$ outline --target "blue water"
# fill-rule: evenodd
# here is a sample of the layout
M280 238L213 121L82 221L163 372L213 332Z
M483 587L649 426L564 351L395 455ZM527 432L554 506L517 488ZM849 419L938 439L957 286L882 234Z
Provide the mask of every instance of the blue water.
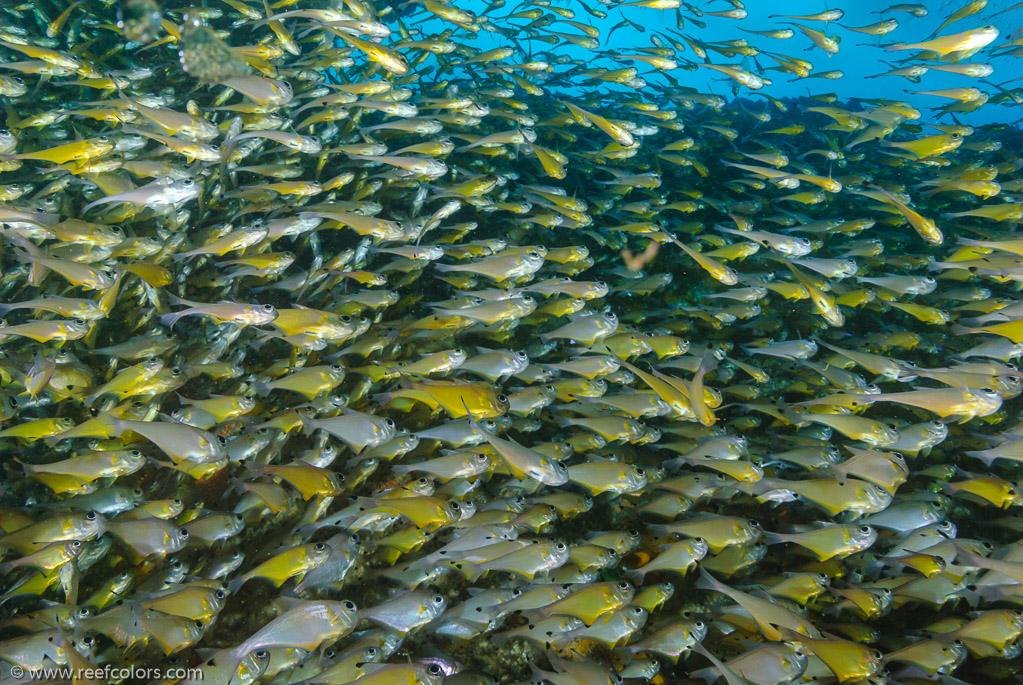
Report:
M928 9L928 15L919 19L905 12L878 13L898 3L888 0L870 0L823 3L819 0L748 0L744 3L749 15L744 20L707 16L697 19L707 25L702 29L690 20L696 15L684 7L680 10L685 26L684 33L705 42L745 39L762 51L769 51L812 62L815 73L842 69L842 79L794 79L791 74L772 70L764 73L774 82L760 91L777 98L833 93L840 98L883 98L906 101L921 111L923 121L953 121L946 115L940 118L932 109L954 102L949 99L906 92L975 86L995 97L999 91L975 78L931 70L916 84L896 75L869 79L892 68L883 62L895 63L912 55L914 51L888 52L884 46L900 42L924 41L955 11L967 4L967 0L917 2ZM634 7L609 7L590 0L586 4L610 15L601 21L587 13L579 2L561 0L550 4L576 11L575 21L599 27L602 32L600 51L628 52L652 45L651 36L677 30L676 11ZM1023 27L1023 7L992 16L1017 4L1020 0L991 0L983 11L949 25L939 35L949 35L993 23L1002 33L996 41L967 61L988 63L995 68L988 80L998 85L1023 74L1020 58L992 55ZM846 13L839 23L827 24L827 35L840 38L840 52L832 57L817 47L797 29L794 38L782 40L744 33L742 29L761 31L785 28L788 19L770 17L777 14L808 15L827 9L841 9ZM704 69L692 71L678 69L669 73L683 85L732 99L734 82ZM552 46L544 42L519 39L519 45L531 48L533 55L546 52L583 60L594 67L619 68L626 64L572 45ZM988 104L974 112L956 116L964 123L978 125L990 123L1015 123L1023 118L1023 107L1012 103ZM847 30L838 24L860 27L889 18L898 19L899 27L879 40L875 37ZM484 50L501 45L516 47L508 38L483 30L469 45ZM729 58L710 52L709 60L716 64L740 64L756 73L754 60ZM534 6L508 0L506 6L488 13L496 19ZM653 85L665 82L657 71L638 62L640 75ZM693 3L703 11L723 11L732 7L728 1ZM608 41L607 31L624 17L646 28L642 32L630 27L616 29ZM488 4L474 1L457 5L481 14ZM580 33L565 23L549 27L564 33ZM677 59L703 62L690 49ZM437 33L445 27L440 22L425 27L427 33ZM529 24L527 19L497 22L500 26ZM757 61L765 69L776 62L762 55ZM623 87L594 82L591 88L618 89ZM825 29L824 22L801 22L813 29ZM739 87L739 97L749 97L754 91ZM1023 88L1023 80L1006 86Z

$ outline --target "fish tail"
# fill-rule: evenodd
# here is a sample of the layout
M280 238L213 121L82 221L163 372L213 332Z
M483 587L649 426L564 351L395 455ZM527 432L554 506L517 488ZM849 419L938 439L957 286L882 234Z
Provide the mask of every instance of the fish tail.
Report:
M94 207L108 202L111 199L108 197L104 197L89 203L83 207L81 211L83 213Z
M705 668L689 672L689 678L698 680L702 680L708 683L712 683L721 677L721 672L714 666L710 666ZM698 642L696 646L700 646Z
M177 296L172 293L167 293L169 304L193 307L201 305L201 303L185 299L181 297Z
M723 592L724 586L718 581L706 570L701 567L699 577L697 578L695 586L699 589L711 591Z
M26 475L37 472L39 467L35 465L23 462L17 457L11 457L14 461L21 465L24 470Z
M624 574L628 580L632 581L637 586L641 585L646 574L646 572L640 569L631 569L624 572Z
M26 240L18 240L21 249L15 248L16 259L21 263L30 265L29 283L35 286L39 285L49 269L39 261L45 255L38 247Z
M982 451L969 451L965 452L966 455L982 461L989 466L998 458L996 456L989 454L987 450Z
M269 383L261 381L253 381L250 385L255 392L261 397L266 397L272 390Z
M269 470L267 465L252 461L242 460L241 463L244 469L248 472L251 477L258 477L266 474Z
M481 564L454 563L453 566L465 576L469 582L474 582L486 573L487 569L483 568Z
M96 418L103 425L116 431L116 435L118 436L126 430L124 423L122 420L106 412L101 412Z
M185 315L187 310L182 310L184 311L165 314L158 317L158 320L160 324L169 328L173 328L177 321Z
M311 416L303 412L298 412L303 424L303 435L310 435L318 428L314 425L315 419Z

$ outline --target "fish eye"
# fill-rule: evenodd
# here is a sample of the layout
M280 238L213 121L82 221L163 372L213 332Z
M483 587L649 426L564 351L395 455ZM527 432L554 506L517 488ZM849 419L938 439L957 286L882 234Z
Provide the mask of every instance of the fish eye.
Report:
M17 84L22 85L24 84L24 80L20 77L15 76L13 79Z
M182 180L182 185L189 187L193 185L194 185L194 180L190 178Z
M528 357L527 353L523 351L520 351L516 353L516 357L520 359L524 359L528 358Z
M104 135L102 135L97 137L97 141L105 142L109 141L109 137Z
M461 507L460 506L457 502L453 501L449 503L453 511L460 511Z
M265 660L269 658L269 652L266 650L259 650L254 653L256 658L260 660Z
M195 626L200 629L204 627L204 625L201 620L196 620L195 622Z
M322 551L326 549L326 545L324 543L320 542L315 544L314 549L317 551Z
M215 598L223 600L226 596L226 594L221 590L217 590L215 593Z
M189 533L187 529L183 528L182 528L180 529L179 529L178 533L181 538L187 538L189 537Z
M694 623L694 627L698 629L702 629L705 624L701 621L699 620Z
M182 369L179 367L173 367L170 371L171 375L173 376L177 376L182 374Z
M986 394L994 394L995 392L993 389L989 388L986 388L982 389L982 392Z
M441 672L441 667L436 664L431 664L427 669L430 675L439 675Z
M385 419L385 424L388 428L392 428L392 430L395 426L394 421L388 418L389 419Z
M559 551L563 551L567 549L566 545L563 543L560 543L560 542L556 544L556 550Z
M433 598L433 602L438 605L444 603L445 600L444 600L443 596L437 595L436 594Z
M644 477L647 475L646 474L645 470L636 467L635 471L636 475L640 477Z
M963 641L959 639L955 639L954 641L953 639L953 644L957 646L962 646L964 645Z
M356 610L356 605L351 601L349 600L344 602L344 606L347 610L352 611Z
M216 437L220 445L225 446L226 446L228 441L227 440L224 436L218 435Z
M760 526L759 522L758 521L753 519L748 519L748 524L753 528L759 528Z
M86 321L79 319L73 319L72 323L78 326L82 326L86 325Z
M131 450L129 453L130 456L137 458L142 456L142 455L141 451L137 450ZM139 494L141 494L141 490L137 490Z
M881 660L883 657L883 653L878 650L874 650L872 653L873 658L876 660Z
M343 323L348 324L346 323L351 323L352 319L349 315L343 315L339 317L339 320Z
M627 590L631 587L629 583L625 581L620 581L618 584L619 589L623 590Z
M861 526L860 528L860 532L865 534L870 532L871 530L872 529L868 526Z
M269 304L265 304L261 307L266 311L273 311L274 309L275 308L271 305Z
M97 515L95 511L91 511L86 514L84 518L89 521L92 521L97 519Z

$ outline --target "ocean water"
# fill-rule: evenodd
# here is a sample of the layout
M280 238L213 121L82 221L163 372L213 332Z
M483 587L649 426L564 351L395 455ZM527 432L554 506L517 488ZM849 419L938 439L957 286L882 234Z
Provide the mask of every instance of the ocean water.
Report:
M905 101L924 112L949 101L908 92L974 86L974 79L931 69L916 84L898 76L873 77L899 66L913 52L886 52L885 47L898 42L913 42L926 39L954 12L968 3L956 0L926 1L913 4L925 7L929 12L922 18L901 11L883 12L898 3L881 0L864 0L857 2L821 2L817 0L754 0L742 3L748 14L743 20L706 16L699 19L707 26L697 26L685 18L683 32L706 42L747 39L760 49L810 61L816 73L841 69L845 76L836 80L798 79L784 72L773 72L775 81L763 91L777 98L833 93L842 99L877 98ZM649 46L652 37L665 34L678 41L677 11L637 7L618 8L594 2L587 5L608 12L608 20L597 20L572 1L556 0L551 6L574 9L577 21L601 27L600 49L607 54L630 51L637 46ZM807 26L840 38L840 52L830 56L818 49L797 28L795 37L782 40L752 35L743 31L766 31L786 27L790 20L772 15L807 16L829 9L841 9L844 13L838 24L860 28L892 17L899 22L899 28L880 38L845 30L838 26L824 27L823 22L802 22ZM1023 9L1013 0L991 0L983 11L952 24L941 33L945 35L984 26L988 17L1003 11L996 19L1002 34L999 44L1023 27ZM688 72L675 70L671 75L685 86L730 98L737 89L731 80L706 71ZM963 117L965 124L1014 123L1023 118L1023 107L1011 105L984 107ZM989 63L996 69L989 80L998 85L1021 75L1018 56L992 56L990 49L974 60ZM517 47L514 42L493 32L483 31L473 35L462 34L469 46L483 50L501 46ZM775 64L769 57L730 59L711 53L713 62L769 67ZM558 45L556 53L596 64L594 53L571 45ZM539 53L551 48L545 43L519 37L518 45ZM730 5L723 1L695 4L707 12L728 10ZM510 1L503 8L491 11L494 16L505 16L524 6ZM478 13L486 11L488 4L474 0L457 4ZM442 22L428 20L417 24L427 32L444 29ZM702 62L691 50L677 54L679 61ZM620 27L608 36L608 29L627 17L638 26ZM653 69L643 74L653 85L664 82ZM989 85L983 88L992 95L998 91ZM693 13L683 8L682 17L692 17ZM745 88L737 88L744 97L750 94ZM564 92L576 94L581 90L566 88ZM512 24L527 25L528 20L518 20Z

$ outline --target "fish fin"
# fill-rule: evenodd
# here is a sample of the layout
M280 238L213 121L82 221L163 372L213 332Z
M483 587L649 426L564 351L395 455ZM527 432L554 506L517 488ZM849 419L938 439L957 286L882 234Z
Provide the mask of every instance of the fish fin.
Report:
M183 311L170 313L158 316L157 319L160 324L169 328L173 328L177 321L184 316L188 310L181 310Z
M699 589L721 592L722 584L718 581L705 569L701 567L699 576L697 579L695 586Z
M260 397L267 397L272 390L269 383L261 381L253 381L250 385L252 388Z
M315 419L311 416L303 412L298 412L299 415L303 423L303 435L309 435L313 433L317 428L312 423Z
M36 246L27 241L18 241L21 245L22 249L15 248L16 258L20 263L29 264L30 268L29 276L28 280L31 285L39 285L49 269L46 266L39 262L39 258L45 257L45 253Z
M27 475L34 472L38 469L38 465L29 464L22 461L17 457L12 457L13 460L22 466L26 474Z

